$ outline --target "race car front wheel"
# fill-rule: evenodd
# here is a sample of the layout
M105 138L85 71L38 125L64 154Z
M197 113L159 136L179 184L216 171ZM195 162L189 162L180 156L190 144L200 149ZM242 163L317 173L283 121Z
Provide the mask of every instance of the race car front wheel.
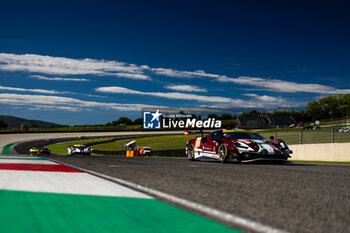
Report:
M220 145L218 151L218 157L220 161L224 163L226 161L227 155L227 150L226 143L225 145L224 143Z
M194 161L194 146L191 142L188 146L187 155L189 159L189 160Z

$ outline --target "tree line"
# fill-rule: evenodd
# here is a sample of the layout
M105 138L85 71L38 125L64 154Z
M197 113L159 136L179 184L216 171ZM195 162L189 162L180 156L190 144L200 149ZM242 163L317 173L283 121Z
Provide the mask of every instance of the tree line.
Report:
M240 117L261 117L266 120L267 116L291 116L298 122L311 122L316 120L320 120L334 118L350 117L350 94L338 94L340 95L327 96L311 102L306 105L306 110L296 111L295 110L289 111L277 111L265 113L266 112L259 112L255 110L241 114ZM114 125L142 125L142 118L139 118L133 121L126 117L121 117L116 121L107 124ZM225 113L221 115L213 114L208 114L207 118L214 118L219 120L228 121L236 120L237 116L232 115ZM203 117L192 114L192 117L199 119ZM184 114L184 112L180 112L180 114Z
M277 111L270 113L259 112L255 110L246 113L242 113L240 117L261 117L266 120L267 116L280 116L284 115L291 116L298 122L311 122L311 121L335 118L350 117L350 94L338 94L340 95L327 96L311 102L306 105L306 110L298 111ZM143 119L139 118L132 120L127 117L121 117L115 121L109 122L104 125L110 126L133 125L143 125ZM208 114L207 118L213 118L224 121L234 125L234 122L237 118L237 116L232 115L225 113L221 115L213 114ZM3 121L0 121L0 129L5 129L9 127L7 123ZM203 117L201 116L191 115L195 118L200 119ZM179 113L184 114L184 111ZM58 125L53 127L59 127Z
M246 117L258 116L264 119L269 115L274 116L281 116L285 115L287 116L291 116L298 122L311 122L317 120L321 120L335 118L344 118L350 116L350 94L341 94L339 95L329 96L318 99L320 100L315 100L307 104L306 110L296 111L277 111L270 113L264 113L258 112L254 110L248 113L242 113L241 116Z

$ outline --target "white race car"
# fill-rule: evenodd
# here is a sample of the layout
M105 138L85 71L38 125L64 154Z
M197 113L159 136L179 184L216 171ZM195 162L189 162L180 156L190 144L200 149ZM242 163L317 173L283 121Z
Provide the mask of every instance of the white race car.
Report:
M349 133L350 131L350 127L343 127L339 129L338 132L343 133Z
M92 149L89 147L85 145L72 145L74 146L69 146L67 149L67 155L74 155L78 154L81 155L91 155Z

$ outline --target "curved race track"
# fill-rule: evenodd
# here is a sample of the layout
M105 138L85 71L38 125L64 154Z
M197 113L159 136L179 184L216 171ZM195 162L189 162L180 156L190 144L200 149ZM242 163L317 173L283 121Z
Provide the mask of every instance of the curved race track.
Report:
M170 194L181 198L223 211L279 229L291 232L350 232L350 167L346 165L299 164L223 164L215 162L191 162L184 158L134 158L101 156L95 157L70 157L59 155L50 155L45 157L110 176L118 178ZM19 144L16 148L17 153L27 153L29 147L35 145L45 145L46 141ZM239 226L233 225L237 228L247 230ZM219 216L218 221L223 221Z

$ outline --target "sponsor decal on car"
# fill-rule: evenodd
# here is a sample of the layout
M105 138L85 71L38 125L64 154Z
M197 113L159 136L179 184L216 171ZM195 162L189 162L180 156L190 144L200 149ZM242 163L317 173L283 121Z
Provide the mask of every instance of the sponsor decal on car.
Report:
M195 144L195 148L199 148L201 143L201 137L197 137L196 140Z

